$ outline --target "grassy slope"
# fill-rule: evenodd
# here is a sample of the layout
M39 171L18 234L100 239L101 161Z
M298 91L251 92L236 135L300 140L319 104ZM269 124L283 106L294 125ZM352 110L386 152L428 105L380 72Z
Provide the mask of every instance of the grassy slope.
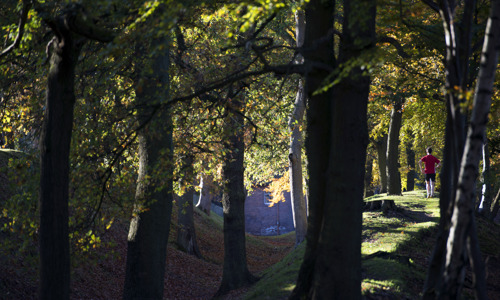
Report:
M386 216L382 212L368 211L363 213L362 256L363 254L362 269L363 275L362 292L366 299L419 299L423 286L427 269L427 262L432 250L436 232L439 213L438 198L424 199L424 191L407 192L401 197L378 195L365 199L369 201L388 199L395 200L399 209L395 212L389 212ZM245 299L286 299L294 287L304 250L303 245L285 257L281 262L267 270L262 280L257 283L246 295ZM499 254L500 244L497 237L500 233L500 226L480 220L479 224L483 254L492 257ZM494 278L490 278L490 288L497 284ZM465 290L465 295L471 295L470 291Z

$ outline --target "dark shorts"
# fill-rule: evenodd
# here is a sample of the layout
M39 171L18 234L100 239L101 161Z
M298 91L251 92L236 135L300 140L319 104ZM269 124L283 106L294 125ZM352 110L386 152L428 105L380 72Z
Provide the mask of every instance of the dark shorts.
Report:
M425 174L425 180L428 181L430 180L434 182L436 181L436 174L434 173L430 174Z

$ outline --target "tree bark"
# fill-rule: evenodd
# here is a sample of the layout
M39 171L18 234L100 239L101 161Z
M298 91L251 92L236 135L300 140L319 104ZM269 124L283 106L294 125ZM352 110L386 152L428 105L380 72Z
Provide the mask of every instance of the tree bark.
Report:
M401 195L401 178L399 170L399 147L400 131L402 123L402 100L398 100L393 103L393 107L391 113L391 118L389 128L388 138L387 143L387 165L386 169L388 182L388 195ZM394 201L391 201L391 206L395 207Z
M291 132L289 154L289 167L291 194L292 209L295 231L296 240L295 245L298 245L304 241L307 229L307 215L303 189L302 164L302 128L305 108L305 96L303 88L303 81L301 77L299 80L299 85L294 106L294 110L289 120L288 125ZM295 15L296 23L296 39L297 47L301 47L303 43L305 27L305 18L303 10L298 10ZM301 54L297 59L297 63L302 63L303 60Z
M480 70L474 98L473 109L460 170L459 178L449 237L447 243L447 258L445 268L444 288L441 292L444 296L453 299L459 297L463 282L461 275L465 270L466 264L463 258L467 246L475 276L475 290L477 299L487 299L486 290L486 283L483 262L478 248L474 216L474 196L476 179L478 175L478 167L481 155L482 144L485 139L486 126L491 103L492 92L500 47L500 32L496 29L500 28L500 1L493 1L490 17L487 24L484 43L482 53Z
M139 59L146 61L142 67L137 62L136 99L138 110L138 124L147 124L138 132L139 144L139 170L135 201L134 213L130 225L127 247L126 275L123 295L123 299L163 299L166 252L169 233L173 199L172 190L172 127L169 112L160 106L168 97L169 76L168 78L169 61L167 38L159 37L152 40L150 47L139 49L140 53L156 53L149 56L138 55Z
M407 178L407 191L413 191L414 189L416 172L415 171L415 152L412 147L413 145L413 136L411 136L411 140L406 143L407 169L408 167Z
M364 185L364 189L363 198L365 198L373 195L372 186L371 188L372 179L373 159L372 155L367 155L367 159L365 168Z
M452 211L454 205L456 189L458 181L458 172L465 142L465 122L466 118L461 107L462 101L457 93L453 92L458 86L462 91L467 89L466 80L469 62L471 40L470 31L475 0L465 0L466 7L463 11L467 12L462 19L463 27L463 36L459 37L454 24L456 2L447 0L439 1L439 6L432 1L423 1L440 14L443 24L446 46L445 71L445 99L447 115L445 134L445 144L443 158L443 166L441 174L440 217L438 236L429 264L429 268L424 286L423 299L435 299L439 297L442 289L446 256L446 242L448 238Z
M324 69L313 69L306 78L306 89L309 101L307 112L308 124L306 142L310 180L310 213L308 227L306 252L300 271L296 287L290 299L361 299L361 241L363 193L359 187L363 185L365 165L366 147L368 142L367 123L367 107L370 78L363 75L360 67L355 67L337 85L325 92L315 93L324 84L323 79L327 77L329 72ZM339 59L342 63L361 56L364 52L373 50L375 33L375 1L344 1L344 12L343 35ZM306 38L304 51L305 63L312 62L335 67L332 30L334 11L333 2L319 1L309 1L306 11ZM307 52L308 47L315 51Z
M178 219L177 242L178 246L184 251L189 254L195 255L196 257L201 258L202 256L197 244L194 221L193 203L194 193L194 188L192 184L194 179L193 164L193 156L188 154L182 158L183 162L182 170L184 171L184 175L180 182L183 193L178 200Z
M107 42L113 39L113 33L101 27L97 28L85 14L82 6L68 6L64 13L54 18L50 18L50 13L40 12L44 17L44 21L51 27L54 37L47 48L51 50L45 109L40 142L40 191L39 195L40 223L39 247L40 251L40 299L69 299L70 289L70 266L68 213L69 190L69 160L75 98L74 88L75 76L75 69L80 51L86 38Z
M387 144L388 136L389 135L385 134L379 140L375 141L375 146L377 153L378 165L379 169L380 185L380 193L387 193L387 189L388 183L386 167L387 165Z
M482 169L482 187L481 198L480 203L478 209L479 213L486 219L490 219L492 206L493 195L492 173L491 175L489 154L488 143L487 138L483 144L482 151L483 168Z
M70 289L70 265L68 216L69 182L69 160L75 98L74 89L75 69L82 44L77 43L75 34L64 24L64 17L58 17L53 24L53 29L57 34L52 43L52 50L48 80L46 102L40 147L41 155L40 161L41 165L39 202L40 212L40 299L69 299Z
M315 271L318 243L323 217L322 213L326 196L326 182L327 162L329 157L330 139L330 125L331 121L330 110L332 95L331 89L323 93L313 93L321 87L323 79L328 76L328 71L315 68L305 77L305 92L307 101L306 116L307 121L305 143L309 178L308 185L309 212L306 237L307 244L303 261L299 272L296 286L290 298L297 299L308 297L313 289L313 278ZM305 11L306 24L304 45L302 49L305 64L316 62L331 66L335 66L335 57L333 51L333 36L331 32L334 21L334 3L329 1L311 0L307 5Z
M200 180L200 193L198 201L196 205L197 209L198 208L208 215L210 215L211 211L211 200L212 200L209 182L211 182L211 176L202 174Z
M499 189L493 201L492 206L492 211L489 219L493 221L496 217L498 213L500 206L500 189Z
M223 194L222 198L224 226L224 253L223 276L221 284L215 296L220 296L225 294L229 291L235 289L257 282L257 278L252 275L248 269L246 254L245 225L245 215L244 210L246 195L244 184L244 154L245 150L244 135L244 118L242 114L244 107L244 102L240 99L241 95L233 97L234 95L230 90L229 95L232 104L227 107L228 111L224 126L224 132L228 133L227 139L225 144L226 152L224 159L222 171L223 181Z
M455 144L453 140L453 120L451 110L451 106L448 102L446 105L447 111L447 116L445 134L445 146L443 156L443 166L440 177L441 183L441 188L439 204L440 210L440 215L437 238L434 247L430 260L426 279L424 285L423 299L428 300L437 299L440 287L442 286L442 281L445 263L446 247L446 243L449 232L449 228L451 220L451 209L453 205L453 196L455 192L454 188L456 185L454 181L457 170L456 161L456 157Z

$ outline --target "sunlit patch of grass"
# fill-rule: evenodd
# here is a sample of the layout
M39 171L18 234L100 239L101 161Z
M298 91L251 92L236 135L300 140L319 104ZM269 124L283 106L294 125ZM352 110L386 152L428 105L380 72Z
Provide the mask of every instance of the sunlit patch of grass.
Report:
M383 200L394 200L399 210L387 214L377 211L363 212L362 253L363 258L362 265L363 271L362 292L363 296L372 296L378 299L419 299L418 292L412 292L408 285L410 280L422 282L426 271L416 267L414 262L400 250L410 247L416 251L421 251L421 240L432 232L439 216L439 202L437 198L425 199L425 191L412 191L400 196L377 195L370 197L368 201ZM304 243L296 249L288 254L282 261L265 271L261 280L246 294L245 299L287 299L294 288L304 253L305 247Z
M305 242L304 242L286 256L281 261L265 271L262 277L257 284L250 289L246 294L244 299L286 299L294 289L299 271L305 251Z
M362 291L363 295L383 296L388 294L409 299L417 299L420 295L411 295L406 286L407 279L413 277L417 280L423 280L422 270L413 269L413 261L408 257L400 254L400 250L411 244L417 252L418 241L424 236L423 232L427 232L436 225L439 215L439 202L437 198L425 198L425 192L419 191L405 192L403 196L389 196L383 195L374 198L370 197L367 201L388 200L394 200L398 210L385 214L381 212L363 212L363 240L362 247L364 278L362 284Z
M362 282L362 291L363 295L370 294L377 294L381 292L382 291L384 291L391 294L399 294L401 291L401 287L393 282L389 280L375 280L369 279Z
M290 284L283 286L281 290L285 291L283 292L291 293L295 287L295 283L291 284Z

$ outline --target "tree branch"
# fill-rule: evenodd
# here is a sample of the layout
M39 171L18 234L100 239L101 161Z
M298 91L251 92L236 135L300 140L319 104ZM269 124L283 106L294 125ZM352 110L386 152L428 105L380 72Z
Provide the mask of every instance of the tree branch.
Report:
M0 53L0 58L6 55L11 52L17 47L18 47L22 39L24 32L24 30L27 20L28 13L32 6L31 1L25 0L23 0L23 4L20 16L19 23L18 27L19 27L17 35L13 43L5 49Z
M388 36L378 37L377 43L388 43L395 47L397 49L399 56L401 56L403 58L410 58L410 55L405 52L402 46L399 42L399 41L394 38Z
M82 6L76 4L73 9L70 10L66 17L66 23L70 30L89 39L94 40L101 42L110 42L114 39L116 35L114 32L100 26L96 26L92 20L87 14Z
M435 2L431 0L422 0L423 3L427 5L433 10L438 13L439 13L440 9L438 4Z

